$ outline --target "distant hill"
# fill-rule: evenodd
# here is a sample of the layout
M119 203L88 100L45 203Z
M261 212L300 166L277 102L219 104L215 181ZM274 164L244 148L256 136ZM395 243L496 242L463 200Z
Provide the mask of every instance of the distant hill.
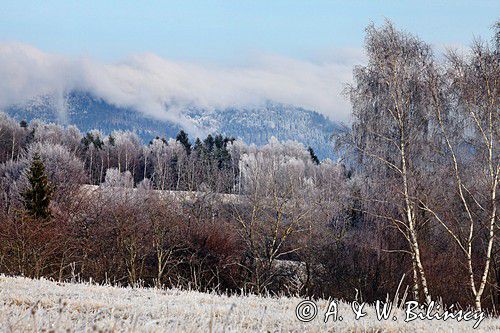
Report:
M316 112L293 106L269 102L262 107L240 108L229 108L210 111L199 108L188 108L184 111L186 116L201 133L219 133L238 138L249 144L264 145L273 136L281 141L295 140L313 148L321 159L335 157L332 148L331 135L339 131L341 126ZM178 124L148 117L134 109L119 107L109 103L86 92L71 92L61 99L50 96L42 96L7 108L2 111L17 119L30 121L37 118L42 121L76 125L83 133L92 129L98 129L105 133L109 133L114 130L129 130L135 132L146 142L157 136L169 138L175 136L182 127Z

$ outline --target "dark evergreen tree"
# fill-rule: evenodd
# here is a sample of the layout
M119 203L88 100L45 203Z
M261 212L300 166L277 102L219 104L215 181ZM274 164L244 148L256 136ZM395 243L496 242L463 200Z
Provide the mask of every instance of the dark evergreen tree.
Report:
M203 146L201 140L198 138L196 138L196 139L193 150L196 152L200 153L202 150Z
M314 164L319 165L320 163L319 159L315 153L312 147L309 146L308 149L309 155L310 153L311 160L312 160Z
M191 152L191 144L189 141L188 134L182 130L177 134L176 139L176 141L180 142L184 147L187 155L189 155Z
M81 143L83 144L85 148L88 148L91 143L93 139L93 137L91 133L87 133L86 136L85 136L81 139Z
M204 141L204 145L207 152L212 152L215 144L214 139L210 133Z
M45 172L45 167L39 155L35 153L30 168L27 175L30 187L22 193L24 207L29 215L35 218L47 219L51 216L50 208L49 207L53 189L48 180L48 178Z
M90 146L90 144L94 145L95 148L99 150L103 148L104 143L98 136L96 137L91 133L90 132L86 134L86 135L81 141L83 145L84 145L86 149Z
M26 145L28 145L33 142L34 142L35 138L35 128L34 128L30 131L29 131L28 135L26 137Z
M109 135L108 140L110 146L115 146L115 138L111 135Z
M225 144L223 136L220 134L219 134L215 136L214 142L215 146L217 149L221 149L223 148Z
M221 169L225 168L230 166L231 162L231 156L228 150L227 151L227 146L228 142L232 142L235 140L227 137L223 137L220 133L219 135L215 136L214 142L215 146L214 157L217 161L218 168Z

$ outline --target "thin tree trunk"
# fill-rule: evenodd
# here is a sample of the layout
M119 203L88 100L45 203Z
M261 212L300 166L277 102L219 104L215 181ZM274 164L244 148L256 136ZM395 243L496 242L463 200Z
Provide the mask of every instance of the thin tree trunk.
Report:
M401 129L401 139L400 143L401 159L401 170L403 181L403 191L405 206L406 217L407 219L410 244L413 254L412 259L414 262L414 270L416 266L425 299L428 304L431 302L431 297L429 293L425 271L421 259L421 255L416 230L414 205L411 201L408 181L407 166L405 145L404 136L405 135L404 128L401 121L400 125Z
M486 255L486 260L484 270L481 279L480 283L479 288L475 296L475 303L476 309L480 311L482 307L481 304L481 299L486 285L490 267L493 245L494 240L495 236L495 232L496 210L496 190L498 177L495 175L493 186L491 192L491 197L492 211L489 226L488 245Z
M11 157L11 161L15 160L14 159L15 147L15 134L13 131L12 146Z

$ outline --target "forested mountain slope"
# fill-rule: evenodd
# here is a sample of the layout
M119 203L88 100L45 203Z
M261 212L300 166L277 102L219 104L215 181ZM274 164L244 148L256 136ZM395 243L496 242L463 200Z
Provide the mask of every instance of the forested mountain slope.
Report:
M281 141L293 140L303 143L306 147L310 145L321 159L335 157L332 148L331 136L340 130L340 126L317 112L294 106L269 102L259 107L233 108L210 110L193 107L186 108L183 113L192 127L189 131L194 132L191 136L201 136L211 133L217 133L241 139L248 144L254 143L260 145L268 143L270 138L274 136ZM63 97L43 96L6 108L5 112L18 120L28 120L39 119L44 121L76 125L83 133L97 128L106 134L116 130L128 130L136 132L146 143L157 136L168 138L174 137L182 129L180 125L167 120L159 120L148 117L134 109L121 107L114 105L94 96L90 93L74 91Z

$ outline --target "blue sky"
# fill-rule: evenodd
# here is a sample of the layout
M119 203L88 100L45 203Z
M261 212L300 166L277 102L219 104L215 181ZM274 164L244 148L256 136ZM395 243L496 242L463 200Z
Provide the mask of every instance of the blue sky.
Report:
M365 27L371 22L381 24L385 18L391 19L397 27L416 34L442 52L443 46L461 48L469 44L474 36L492 37L491 27L500 14L500 1L316 1L311 0L223 1L69 1L10 1L0 0L0 108L48 94L62 97L66 92L77 89L85 90L116 105L131 107L153 117L183 122L183 107L194 104L207 109L259 105L267 101L290 104L318 111L334 120L349 121L351 107L342 92L351 79L353 66L365 62L362 51ZM167 109L164 105L177 105Z
M361 48L363 41L363 29L371 21L379 24L386 16L400 27L418 35L425 40L436 45L447 44L457 45L469 43L473 36L491 36L489 28L500 15L500 1L296 1L292 0L242 1L103 1L9 1L2 0L0 4L0 42L20 42L32 45L44 51L73 56L88 56L106 61L120 59L127 55L145 52L151 52L170 59L202 62L233 63L249 57L256 53L276 54L304 59L326 56L338 48Z

